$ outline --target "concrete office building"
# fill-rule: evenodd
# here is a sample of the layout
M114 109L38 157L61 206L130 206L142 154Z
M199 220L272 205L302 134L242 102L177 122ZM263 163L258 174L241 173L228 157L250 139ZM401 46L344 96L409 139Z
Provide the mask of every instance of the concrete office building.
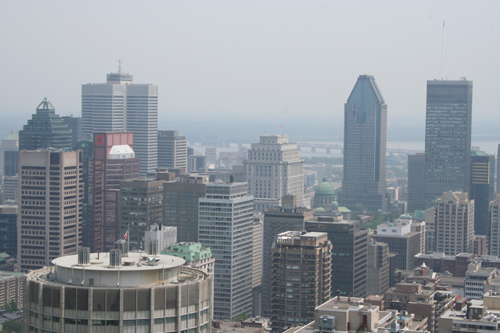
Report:
M470 186L469 199L474 201L474 231L476 235L488 235L489 215L489 203L494 199L495 193L494 179L495 175L495 157L484 152L480 151L471 151L471 182Z
M9 306L11 302L15 302L19 308L23 308L23 303L24 277L22 273L18 272L14 272L0 271L0 309L5 309L8 304Z
M339 196L339 204L347 207L358 205L369 211L388 210L388 201L386 197L386 142L387 120L387 106L373 76L365 75L360 75L345 105L344 112L344 158L342 190Z
M271 318L273 330L282 330L290 326L304 325L314 320L314 309L331 298L331 255L332 245L329 241L326 233L294 231L288 231L277 235L276 241L272 249L272 280Z
M164 206L163 219L163 225L177 227L177 242L198 242L198 199L205 196L205 188L208 181L208 176L191 175L183 175L176 181L164 182L163 187Z
M326 216L320 216L315 220L305 222L305 229L309 232L326 232L332 245L332 285L331 289L333 292L340 291L341 295L349 295L358 297L362 297L366 296L367 278L367 257L368 235L367 230L361 230L360 221L354 221L338 220L334 217Z
M36 113L32 115L32 119L29 119L27 124L23 126L23 129L19 131L19 150L34 150L42 148L71 148L71 131L63 121L61 117L55 113L55 109L51 103L45 98L39 105L36 110Z
M295 197L291 195L287 195L282 198L282 205L268 208L264 214L263 251L263 290L262 295L264 315L269 316L270 313L272 266L272 256L271 252L272 246L276 239L277 235L286 231L300 231L305 230L305 222L313 219L314 214L313 210L297 206Z
M28 151L22 150L19 157L19 194L17 248L18 260L18 271L25 272L50 265L51 260L57 257L76 253L77 249L82 243L82 208L83 192L82 169L82 151L46 150Z
M376 295L381 295L390 287L389 282L390 267L389 258L389 246L385 243L377 242L368 243L367 274L367 294Z
M89 161L87 191L88 195L87 218L84 231L84 244L92 249L90 251L102 252L109 251L120 237L121 230L119 213L120 207L120 186L121 180L139 178L139 159L135 157L133 142L134 134L130 132L114 132L110 133L98 132L93 134L93 157Z
M165 169L174 168L184 168L187 172L187 139L183 136L179 136L178 131L176 130L159 130L158 133L158 168L167 168Z
M398 253L398 268L402 270L412 270L414 267L414 256L421 252L421 242L422 232L412 231L411 222L398 220L391 222L382 224L377 227L377 233L370 237L378 242L386 243L389 247L390 252Z
M260 215L254 218L253 227L253 239L252 262L252 296L253 300L252 302L253 316L260 316L262 311L262 296L263 274L263 222Z
M152 225L162 223L163 213L163 181L145 178L122 180L120 186L120 216L121 234L124 235L128 232L128 242L131 249L139 250L142 249L146 250L145 235L146 230Z
M108 74L106 83L88 84L82 85L82 134L89 139L96 132L117 132L130 131L134 132L134 151L140 160L141 176L153 173L157 167L158 129L158 87L151 84L134 84L132 75L119 72Z
M450 191L458 191L469 192L470 188L471 166L471 131L472 99L473 83L464 78L456 81L440 80L427 81L426 123L425 146L425 198L426 208L433 206L438 198L442 197L443 192Z
M215 259L212 254L211 249L209 248L202 247L201 243L195 242L181 242L179 243L175 243L171 245L164 249L161 253L167 255L179 257L186 261L185 265L194 268L198 269L208 274L214 274Z
M19 177L19 176L15 175L17 176L3 176L2 181L2 187L3 185L2 192L2 203L5 204L17 204L19 199L18 187Z
M288 135L262 135L259 143L252 143L251 147L248 151L248 158L243 162L245 170L245 178L248 183L249 193L255 197L255 209L262 212L270 207L279 205L282 196L289 194L295 196L299 206L304 206L303 200L304 194L304 160L300 159L299 150L296 143L289 143Z
M157 252L160 252L173 244L177 243L177 228L173 227L165 226L161 224L151 224L147 229L145 233L145 238L144 242L146 251L149 248L151 241L156 242Z
M408 212L413 212L416 210L421 210L425 209L424 191L425 177L424 179L425 163L425 154L421 153L408 155L408 208Z
M237 316L243 314L250 316L252 312L252 275L253 227L253 197L248 194L247 183L223 183L206 184L206 196L199 199L199 220L198 224L199 242L205 247L209 247L215 259L214 314L214 319L232 319Z
M461 253L472 253L474 242L474 200L469 200L467 193L449 191L442 194L442 197L435 201L435 227L436 243L435 248L437 252L442 252L448 255L455 255Z
M27 285L25 290L23 332L40 332L44 330L52 332L90 332L94 333L151 332L192 332L209 333L211 329L212 295L212 277L199 270L183 266L185 260L167 255L147 256L137 252L122 253L114 248L111 253L94 253L84 252L89 248L82 248L78 255L65 256L53 260L53 267L40 269L29 273L26 278Z

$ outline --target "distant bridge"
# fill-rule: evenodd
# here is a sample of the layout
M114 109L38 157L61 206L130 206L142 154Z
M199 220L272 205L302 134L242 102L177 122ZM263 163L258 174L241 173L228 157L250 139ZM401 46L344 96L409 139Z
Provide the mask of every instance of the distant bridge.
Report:
M326 151L327 154L331 153L331 150L339 150L342 156L344 151L343 144L334 144L315 142L299 142L298 145L299 149L302 148L310 148L313 153L317 152L317 149L321 149ZM396 153L413 154L423 152L422 150L401 149L387 148L387 153Z

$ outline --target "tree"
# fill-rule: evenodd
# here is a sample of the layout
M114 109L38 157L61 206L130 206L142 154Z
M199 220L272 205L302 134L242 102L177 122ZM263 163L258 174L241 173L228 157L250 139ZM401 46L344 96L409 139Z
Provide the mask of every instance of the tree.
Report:
M9 321L4 322L2 331L1 332L9 333L13 332L18 333L22 333L22 323L18 321L13 320L9 320Z

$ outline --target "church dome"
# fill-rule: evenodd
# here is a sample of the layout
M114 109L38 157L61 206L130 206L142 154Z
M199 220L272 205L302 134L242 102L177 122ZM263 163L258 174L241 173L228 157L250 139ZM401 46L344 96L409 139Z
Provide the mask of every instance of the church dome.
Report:
M327 178L325 174L323 177L323 182L316 187L315 192L315 196L333 196L335 195L335 191L333 187L327 180Z
M338 209L339 205L337 201L333 201L331 206L332 208L332 210L336 211Z

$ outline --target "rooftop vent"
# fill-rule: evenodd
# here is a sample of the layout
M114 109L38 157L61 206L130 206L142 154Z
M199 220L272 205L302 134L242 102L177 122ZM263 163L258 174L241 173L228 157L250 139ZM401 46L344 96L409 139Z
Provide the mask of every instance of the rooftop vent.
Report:
M121 266L121 260L122 254L120 250L116 249L111 249L110 254L110 267L117 267Z
M90 265L90 248L88 247L82 247L78 248L78 265Z

